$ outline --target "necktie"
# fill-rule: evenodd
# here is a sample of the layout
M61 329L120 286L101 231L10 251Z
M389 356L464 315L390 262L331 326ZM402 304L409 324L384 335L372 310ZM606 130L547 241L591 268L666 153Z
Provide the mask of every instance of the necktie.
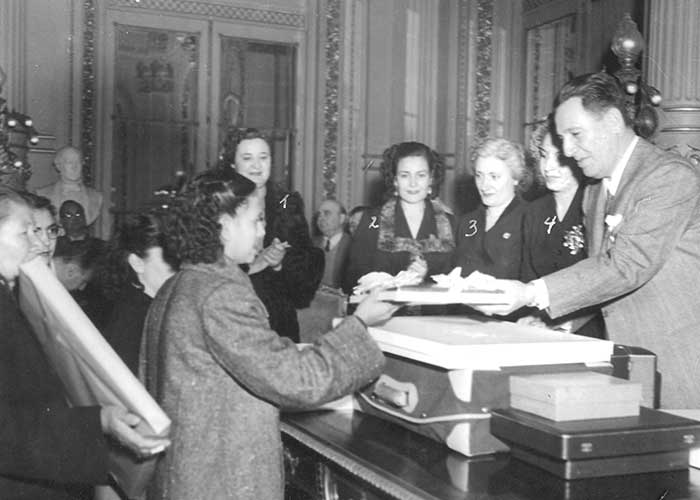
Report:
M327 238L325 243L324 250L327 252L331 251L330 250L330 240L328 239Z
M610 191L606 189L606 195L605 212L606 214L610 213L611 206L614 200L614 196Z

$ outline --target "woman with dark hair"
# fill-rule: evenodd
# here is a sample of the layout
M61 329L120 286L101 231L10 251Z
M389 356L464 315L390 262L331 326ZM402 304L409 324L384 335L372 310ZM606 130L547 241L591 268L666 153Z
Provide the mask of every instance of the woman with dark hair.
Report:
M452 261L453 267L461 266L463 276L467 276L476 271L499 278L517 279L520 275L523 234L522 229L523 219L528 204L519 196L530 187L532 176L525 163L524 151L521 145L502 138L488 138L475 152L475 181L481 200L481 205L460 218L456 239L457 246Z
M284 485L281 438L279 424L279 408L308 408L355 391L379 375L385 358L364 326L387 320L396 307L376 300L376 294L359 304L356 312L310 346L300 347L289 339L279 336L270 328L267 311L240 265L253 263L261 248L265 230L262 204L255 194L256 184L228 167L204 172L187 184L167 214L171 222L163 228L169 243L182 263L181 270L163 285L153 301L146 323L142 370L147 386L172 421L171 435L174 445L159 464L149 498L176 500L206 498L283 499Z
M150 303L160 287L178 268L177 260L167 252L160 226L160 222L154 214L133 214L127 218L110 243L106 263L99 280L104 293L113 305L102 330L103 335L129 368L135 373L137 372L143 326Z
M547 188L546 194L530 203L523 220L523 255L520 279L526 283L574 264L587 257L586 239L584 234L582 202L585 183L584 175L574 159L563 156L561 143L554 129L553 117L551 115L534 130L529 146L530 154L536 162L535 178ZM532 316L525 317L522 321L532 324L540 324L598 338L604 337L604 325L597 309L580 312L561 318L554 322L538 311Z
M563 156L560 142L555 132L551 115L534 130L529 147L530 153L536 164L535 176L538 181L546 186L548 192L530 204L524 218L524 247L521 279L527 282L571 265L587 256L583 231L583 217L582 204L584 184L583 174L573 159Z
M36 257L37 239L31 206L19 193L0 185L0 323L2 330L0 337L0 414L2 418L2 431L0 435L0 490L2 498L23 499L73 499L87 492L92 484L108 484L108 434L141 456L147 456L170 443L165 439L143 437L135 428L142 419L117 406L68 407L62 384L51 367L29 323L19 308L14 292L20 265Z
M346 293L351 293L359 278L372 271L381 271L394 275L409 268L424 277L447 271L451 254L454 249L453 216L450 210L437 198L444 175L444 162L438 153L420 142L403 142L391 146L384 151L381 167L385 188L385 201L382 206L364 210L353 236L343 288Z
M249 267L248 272L256 292L267 308L272 329L282 335L299 342L299 327L296 310L308 307L322 279L325 258L322 250L314 247L310 235L309 226L304 214L304 203L299 193L286 191L270 181L271 165L271 149L268 137L256 129L237 129L231 136L227 147L228 155L223 156L222 161L253 182L256 187L254 195L264 202L264 213L266 228L263 247Z

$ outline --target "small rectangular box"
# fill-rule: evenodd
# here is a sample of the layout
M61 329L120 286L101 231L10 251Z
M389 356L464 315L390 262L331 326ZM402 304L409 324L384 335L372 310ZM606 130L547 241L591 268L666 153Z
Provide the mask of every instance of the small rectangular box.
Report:
M510 378L510 404L512 408L530 413L556 421L562 421L621 417L638 415L642 394L642 384L590 371L578 371L567 373L554 373L514 375Z

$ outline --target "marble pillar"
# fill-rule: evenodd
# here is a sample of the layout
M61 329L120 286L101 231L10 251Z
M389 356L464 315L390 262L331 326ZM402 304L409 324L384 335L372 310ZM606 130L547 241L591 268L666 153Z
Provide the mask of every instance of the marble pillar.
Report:
M680 153L691 158L696 164L700 165L700 31L697 26L700 15L700 3L696 0L649 0L649 17L647 38L648 46L646 56L645 67L648 83L659 89L663 98L659 111L659 126L654 141L663 148L674 148Z

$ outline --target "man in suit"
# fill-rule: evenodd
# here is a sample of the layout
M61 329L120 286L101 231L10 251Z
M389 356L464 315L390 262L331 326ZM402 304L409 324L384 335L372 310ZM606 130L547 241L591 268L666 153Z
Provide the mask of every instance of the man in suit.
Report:
M625 96L616 79L604 73L578 76L563 87L557 99L555 114L556 129L563 142L564 153L577 161L586 175L598 181L587 187L583 200L585 230L589 245L589 257L567 268L526 284L501 280L497 284L506 291L509 305L481 308L486 313L503 314L527 305L546 309L551 317L555 318L591 305L601 304L608 337L616 343L640 346L655 352L662 378L660 406L668 408L700 408L700 295L697 291L700 275L700 172L681 157L667 152L636 136L630 119L625 111Z
M342 280L350 242L350 237L345 230L347 216L345 208L337 200L329 199L322 202L319 208L317 224L322 236L314 238L314 245L324 250L325 256L325 265L322 283L333 288L340 288Z

